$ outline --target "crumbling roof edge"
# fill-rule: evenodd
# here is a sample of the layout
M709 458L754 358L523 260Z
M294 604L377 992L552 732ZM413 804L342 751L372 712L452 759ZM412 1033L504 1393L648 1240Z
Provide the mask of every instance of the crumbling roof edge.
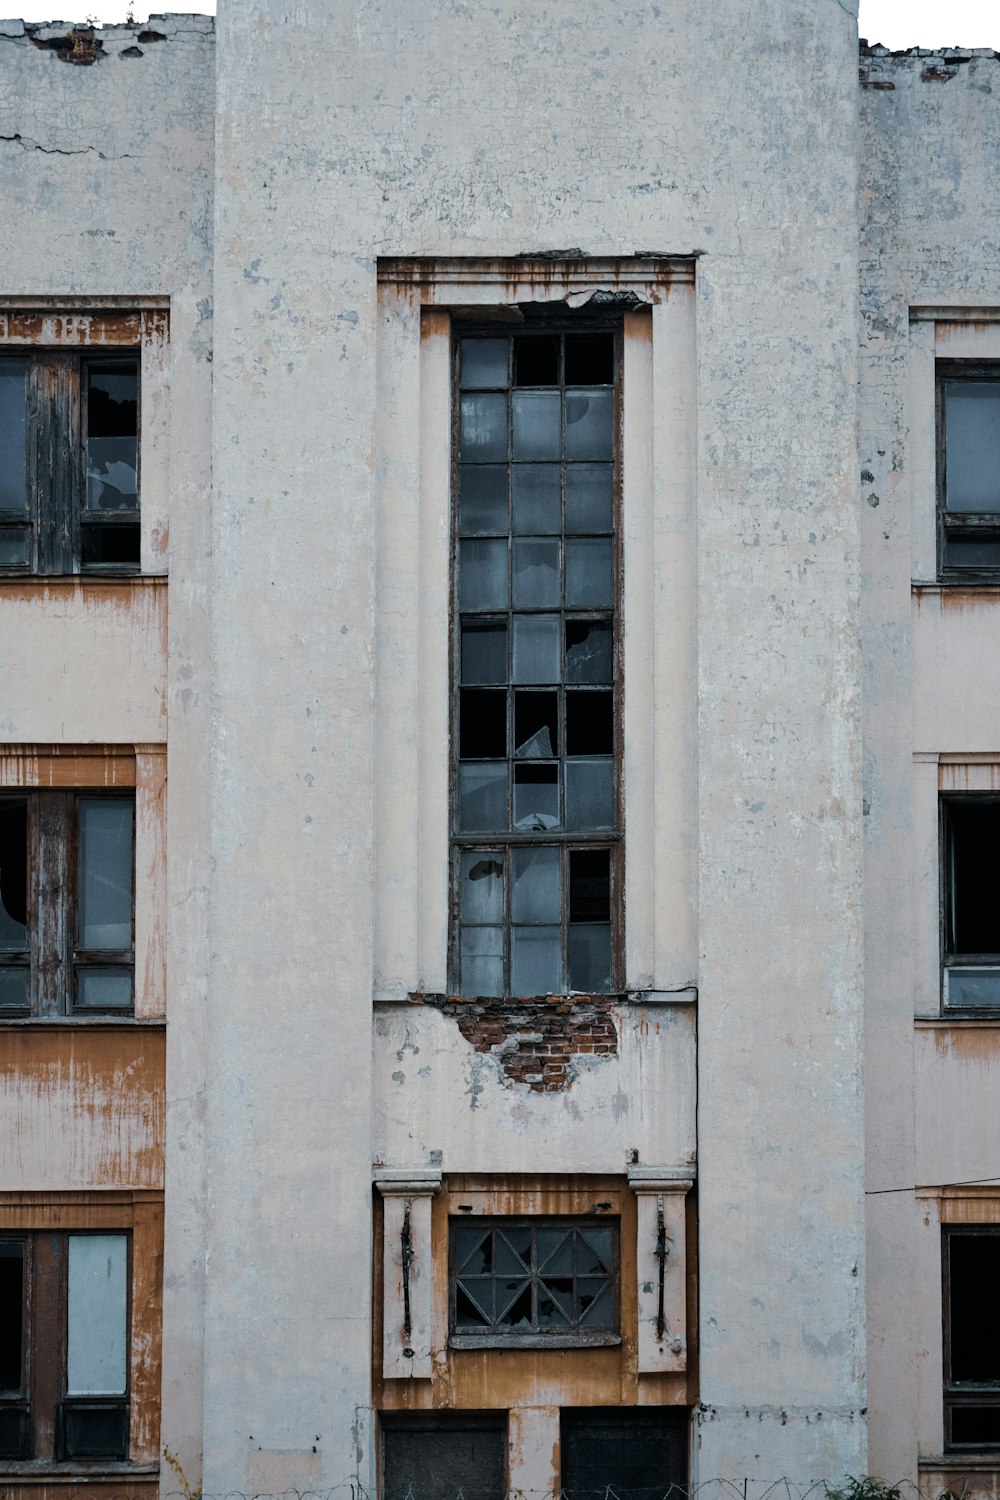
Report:
M989 47L973 48L954 46L945 46L930 48L915 46L903 49L891 49L880 43L871 43L863 37L859 39L860 56L922 61L928 58L941 59L947 62L959 63L982 57L994 59L1000 58L1000 51Z

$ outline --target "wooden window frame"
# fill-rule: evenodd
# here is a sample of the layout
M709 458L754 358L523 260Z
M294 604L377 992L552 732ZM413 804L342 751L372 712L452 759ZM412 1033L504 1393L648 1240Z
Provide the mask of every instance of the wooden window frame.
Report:
M41 348L15 344L0 346L0 359L27 363L26 464L27 514L0 510L0 526L27 529L30 540L28 562L0 566L0 577L89 575L131 578L142 571L138 555L132 562L85 562L83 541L86 528L99 525L134 529L138 554L141 528L141 498L133 511L88 510L86 506L87 374L92 367L123 362L134 362L139 402L136 445L137 497L141 492L141 394L142 352L138 342L124 345Z
M959 952L955 948L955 895L953 871L953 837L949 809L956 803L982 803L1000 804L1000 794L984 790L965 793L939 791L938 802L939 834L939 872L941 1003L941 1016L959 1019L964 1018L1000 1017L1000 1005L962 1006L948 1003L948 977L951 970L980 969L994 969L1000 979L1000 952L983 954Z
M448 1222L448 1311L449 1347L454 1350L491 1349L571 1349L618 1346L621 1342L620 1278L621 1234L620 1220L617 1216L523 1215L450 1216ZM579 1323L546 1331L535 1325L529 1332L497 1327L483 1332L459 1330L456 1326L456 1304L458 1277L455 1256L455 1230L470 1229L496 1230L529 1229L532 1234L532 1266L536 1261L536 1236L539 1229L569 1230L612 1229L612 1265L609 1280L612 1310L611 1326L587 1328ZM543 1278L539 1270L533 1268L530 1277L533 1309L536 1304L536 1287Z
M950 1284L950 1248L952 1239L961 1236L990 1237L1000 1241L1000 1224L972 1224L963 1222L941 1224L942 1252L941 1258L942 1280L944 1447L948 1453L994 1452L1000 1448L1000 1438L995 1442L956 1443L952 1437L953 1415L956 1409L973 1406L996 1408L1000 1424L1000 1382L956 1382L951 1375L952 1327Z
M997 384L1000 394L1000 361L962 360L939 360L935 361L935 391L937 534L938 578L947 583L994 584L1000 583L1000 561L994 566L961 567L947 561L947 543L950 536L963 536L1000 543L1000 475L998 479L997 507L996 511L976 512L949 511L947 507L947 436L945 382L958 380L991 382Z
M450 830L448 992L465 997L461 981L460 871L463 853L501 854L504 865L504 995L500 999L513 999L512 961L511 852L516 848L560 848L563 900L560 921L562 968L566 983L554 996L583 993L569 990L569 854L581 850L609 850L611 951L611 982L603 998L621 997L624 983L624 854L622 584L622 470L624 327L621 312L602 313L591 309L577 316L555 308L536 321L506 327L503 322L453 317L451 321L451 444L449 820ZM562 603L539 612L559 615L562 639L567 620L609 620L612 634L614 825L611 829L523 831L463 832L459 829L459 758L462 614L459 597L460 346L463 338L485 337L566 334L611 333L614 340L612 533L612 599L609 607L575 607ZM565 694L568 684L563 674L553 690L558 694L561 743L560 765L565 761ZM518 612L510 599L507 609L486 612L511 621ZM512 718L515 686L508 681L508 718ZM552 388L564 391L564 380ZM512 781L507 794L513 799Z
M21 1416L23 1449L19 1454L0 1458L0 1471L28 1460L59 1464L128 1462L130 1447L131 1368L133 1261L133 1237L130 1228L89 1227L17 1230L0 1227L0 1241L22 1243L24 1251L22 1390L17 1397L0 1398L0 1410L16 1410ZM68 1269L68 1243L71 1238L112 1234L126 1238L125 1391L112 1397L70 1395L67 1391ZM120 1410L123 1420L123 1453L84 1458L67 1454L66 1419L73 1410Z
M28 808L28 1002L26 1008L0 1011L0 1020L83 1018L129 1019L135 1016L136 802L134 789L81 787L64 790L4 787L0 794L0 801L25 800ZM131 911L132 940L129 950L81 949L78 943L79 899L79 804L83 799L129 800L132 808L132 888ZM78 976L86 968L114 968L130 974L133 1000L129 1007L80 1006L77 1002ZM54 827L42 826L50 819Z

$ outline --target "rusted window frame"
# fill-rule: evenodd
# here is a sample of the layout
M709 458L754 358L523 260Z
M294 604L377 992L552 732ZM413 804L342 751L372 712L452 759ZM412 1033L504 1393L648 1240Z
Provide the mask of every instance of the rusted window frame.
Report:
M974 1406L996 1407L1000 1412L1000 1383L957 1382L952 1379L951 1370L952 1339L950 1249L952 1239L961 1235L983 1237L1000 1238L1000 1224L955 1224L941 1225L942 1241L941 1267L942 1271L943 1382L944 1447L947 1452L960 1452L992 1451L1000 1447L1000 1439L995 1443L956 1443L952 1437L952 1416L956 1408Z
M0 793L0 801L26 801L28 810L28 1007L0 1011L0 1020L56 1020L71 1016L80 1019L132 1019L135 1014L136 824L135 790L125 788L77 788L58 790L6 787ZM82 799L127 799L132 805L132 889L131 910L132 938L130 950L81 949L79 945L79 804ZM131 1007L79 1007L76 1001L78 973L88 967L128 969L132 984ZM55 827L43 830L42 818L51 817Z
M947 510L947 434L944 386L946 381L961 380L995 382L1000 393L1000 361L936 360L935 366L936 477L938 578L943 582L976 584L1000 582L1000 566L963 568L946 562L946 541L949 533L964 534L1000 543L1000 476L998 476L998 509L994 512L952 512Z
M470 1216L451 1215L448 1221L448 1311L449 1347L454 1350L497 1349L573 1349L593 1347L615 1347L621 1344L620 1274L621 1224L618 1216L544 1215L508 1215ZM537 1231L541 1229L582 1230L611 1227L612 1233L612 1264L610 1280L612 1311L611 1328L571 1326L545 1331L537 1327L529 1331L495 1329L487 1332L461 1331L456 1328L457 1272L455 1257L455 1230L467 1229L499 1230L528 1229L532 1235L532 1259L534 1264ZM531 1275L532 1301L534 1307L536 1286L541 1274L534 1270Z
M574 315L558 307L527 323L516 313L514 319L455 316L451 318L450 508L449 675L450 697L449 756L449 920L448 965L449 992L461 996L460 919L460 871L462 854L471 850L506 854L516 847L560 847L564 902L561 923L562 973L568 975L568 861L570 849L608 849L610 854L611 985L600 997L606 1000L621 996L624 985L624 811L623 767L624 677L622 666L622 564L624 361L624 322L621 310L593 311ZM564 629L566 617L612 619L613 752L615 827L597 831L556 829L539 832L462 833L458 826L458 786L461 674L461 611L459 605L459 506L460 346L463 338L607 332L614 338L613 459L612 602L610 608L574 608L561 604L544 612L558 613ZM504 967L506 1000L513 997L511 947L511 860L504 857ZM563 704L566 684L563 679L556 689ZM557 994L586 997L582 992L565 990ZM560 732L565 734L565 715L560 711ZM512 602L505 613L509 620L514 612Z
M939 848L940 970L941 1015L955 1019L1000 1016L1000 1005L964 1006L947 1004L948 972L954 968L995 968L1000 976L1000 952L983 954L957 952L954 947L955 919L955 896L953 874L953 845L949 808L956 803L1000 804L1000 792L940 792L938 798Z
M22 1343L24 1384L18 1398L0 1398L0 1410L14 1410L26 1416L26 1452L15 1458L0 1458L0 1473L17 1473L22 1463L50 1462L61 1466L92 1465L96 1460L69 1458L65 1455L64 1418L69 1409L104 1407L124 1410L124 1463L129 1460L131 1445L133 1234L129 1228L69 1228L62 1229L0 1230L0 1240L24 1244L24 1272ZM68 1239L107 1234L126 1237L125 1391L113 1397L69 1396L67 1390L68 1271Z
M29 560L27 564L0 565L0 577L63 576L138 576L142 562L83 562L83 532L89 524L141 528L142 354L140 343L104 346L42 347L22 343L0 345L0 359L27 363L26 460L27 516L7 511L0 512L0 525L25 526L30 532ZM138 396L136 458L137 508L133 511L86 511L87 370L96 365L135 362Z

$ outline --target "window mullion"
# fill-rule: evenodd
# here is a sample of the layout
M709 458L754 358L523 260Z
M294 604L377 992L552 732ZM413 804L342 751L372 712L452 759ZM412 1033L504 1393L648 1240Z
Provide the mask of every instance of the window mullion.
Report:
M49 1017L69 1010L68 997L72 973L72 891L75 884L71 867L71 796L66 793L48 793L34 798L37 831L33 887L35 922L35 978L36 1014Z
M58 1409L65 1383L65 1303L66 1271L65 1236L41 1232L32 1237L32 1315L30 1333L32 1355L31 1400L35 1459L52 1459L56 1456L56 1436Z

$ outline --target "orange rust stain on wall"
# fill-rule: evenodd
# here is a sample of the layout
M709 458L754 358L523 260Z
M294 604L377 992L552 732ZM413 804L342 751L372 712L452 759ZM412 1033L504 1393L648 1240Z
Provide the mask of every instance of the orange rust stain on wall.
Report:
M970 1062L990 1066L1000 1063L1000 1029L994 1024L972 1024L935 1025L933 1029L935 1049L940 1057L963 1063Z
M0 1190L103 1187L163 1188L165 1033L161 1026L86 1026L78 1024L41 1023L0 1028L0 1105L7 1125L0 1141Z

